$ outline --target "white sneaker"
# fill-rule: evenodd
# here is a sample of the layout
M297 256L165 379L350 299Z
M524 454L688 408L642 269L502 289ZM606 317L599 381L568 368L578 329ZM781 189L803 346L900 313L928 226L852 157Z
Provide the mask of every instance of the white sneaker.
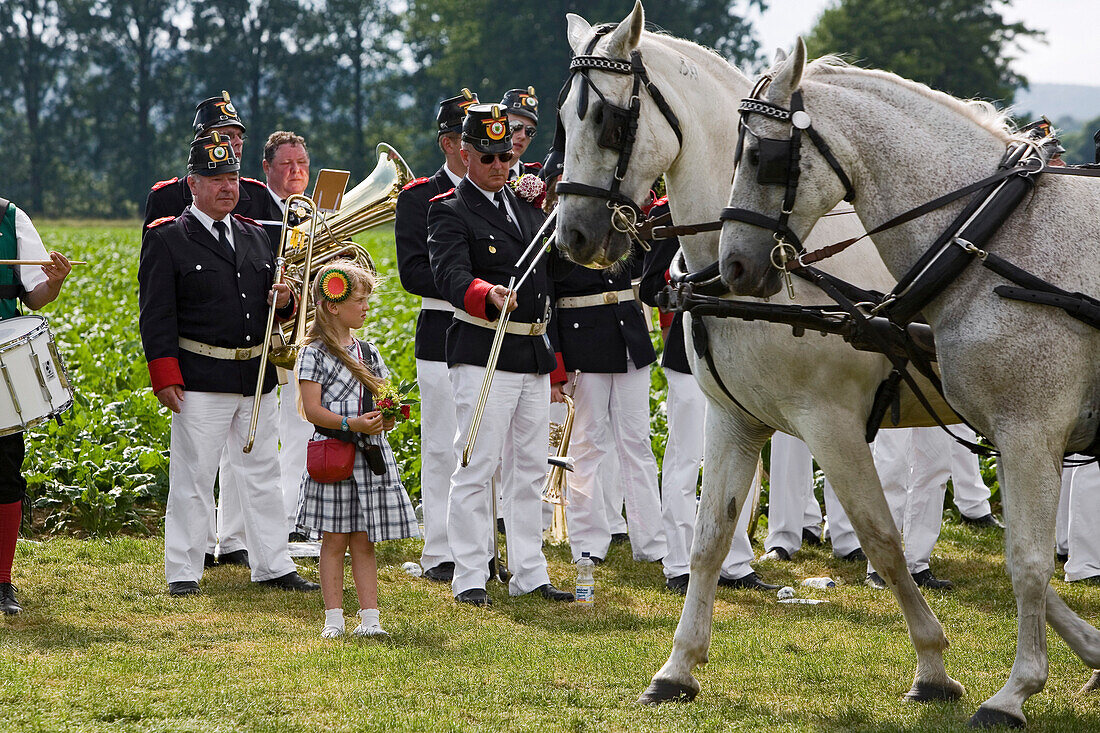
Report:
M340 637L344 635L345 631L344 629L336 626L326 625L323 629L321 633L322 638L330 639Z
M352 631L352 635L359 637L374 637L387 638L389 635L379 624L375 623L369 626L363 623L362 623Z

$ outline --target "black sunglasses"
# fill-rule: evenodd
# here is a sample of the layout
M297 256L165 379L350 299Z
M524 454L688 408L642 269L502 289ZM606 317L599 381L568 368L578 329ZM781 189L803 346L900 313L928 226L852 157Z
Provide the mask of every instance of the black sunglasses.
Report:
M535 137L537 131L536 127L518 122L510 124L509 132L513 135L521 130L525 130L527 137L531 138Z
M491 165L495 157L503 163L508 163L513 159L514 154L511 150L494 155L492 154L483 154L480 158L481 163L485 165Z

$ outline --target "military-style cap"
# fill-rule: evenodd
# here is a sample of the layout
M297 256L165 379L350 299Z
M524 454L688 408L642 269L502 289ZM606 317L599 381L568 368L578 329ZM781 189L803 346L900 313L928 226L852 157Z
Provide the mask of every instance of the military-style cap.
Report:
M239 126L243 131L246 127L239 117L227 91L223 90L220 96L209 98L199 103L196 107L196 113L193 126L196 137L206 134L210 129L228 125Z
M476 104L468 107L466 116L462 125L462 141L468 143L481 153L494 154L511 151L512 145L508 129L508 120L504 108L497 104Z
M1066 149L1061 144L1060 139L1055 136L1053 123L1044 115L1040 119L1029 123L1022 128L1021 131L1027 133L1028 137L1034 140L1039 141L1049 139L1046 144L1053 151L1051 155L1059 155L1065 153Z
M551 148L539 172L540 177L548 183L554 178L562 176L564 167L564 152L555 148Z
M191 144L188 165L188 173L193 174L207 176L239 171L240 167L239 160L235 157L228 137L220 134L215 130L210 135L196 138Z
M463 88L460 95L440 101L437 115L438 131L437 137L444 134L460 132L468 108L479 101L476 93L470 92L468 88Z
M538 100L533 86L529 86L526 90L514 89L508 91L501 100L501 106L505 107L507 112L527 117L538 125Z

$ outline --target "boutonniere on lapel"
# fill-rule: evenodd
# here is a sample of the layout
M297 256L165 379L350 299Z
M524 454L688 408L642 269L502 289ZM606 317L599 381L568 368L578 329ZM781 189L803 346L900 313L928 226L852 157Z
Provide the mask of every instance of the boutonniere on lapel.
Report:
M528 202L537 208L541 209L546 195L546 187L545 183L541 178L534 174L526 173L509 182L516 196Z

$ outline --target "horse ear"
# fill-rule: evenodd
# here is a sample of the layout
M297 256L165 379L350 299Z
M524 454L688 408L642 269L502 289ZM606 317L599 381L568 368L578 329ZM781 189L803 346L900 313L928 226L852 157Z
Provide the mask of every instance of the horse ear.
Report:
M620 57L625 57L638 46L644 26L644 11L640 0L636 0L633 10L617 27L612 33L608 44L606 48L609 55L616 55Z
M806 49L803 40L799 36L791 56L785 58L774 66L775 70L771 87L780 95L787 96L799 88L806 60Z
M783 48L776 48L776 50L773 59L772 66L776 66L781 63L787 59L787 55Z
M589 22L577 14L569 13L566 15L567 25L567 39L575 55L582 53L584 49L584 41L591 32L591 26Z

